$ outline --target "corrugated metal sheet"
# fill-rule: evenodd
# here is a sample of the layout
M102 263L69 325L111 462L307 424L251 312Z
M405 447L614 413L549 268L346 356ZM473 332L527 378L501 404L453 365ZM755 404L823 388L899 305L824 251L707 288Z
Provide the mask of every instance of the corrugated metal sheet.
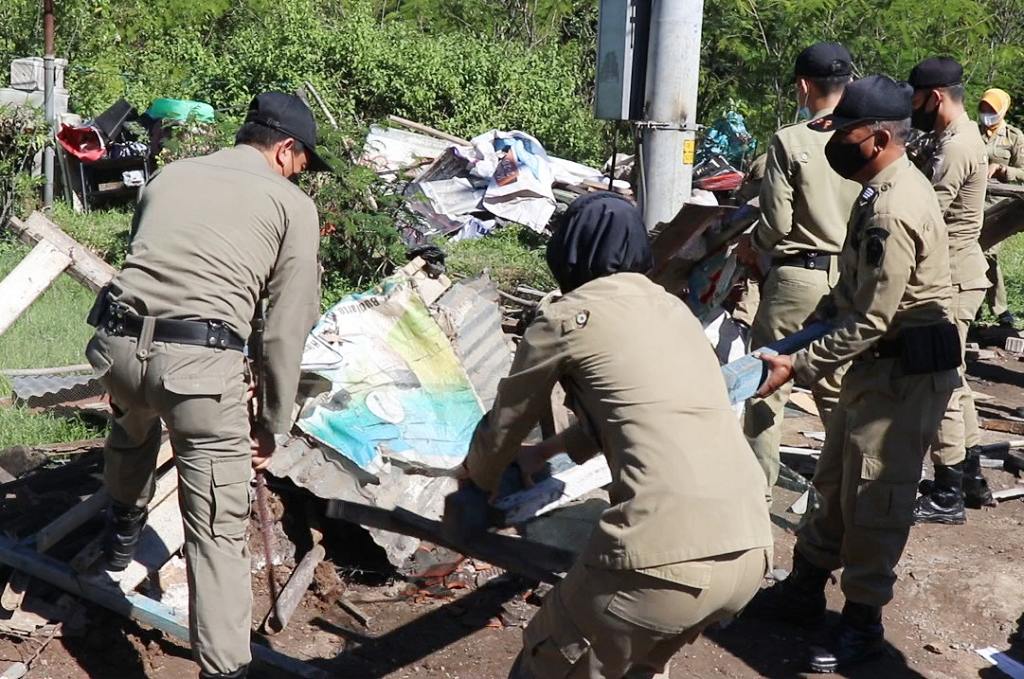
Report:
M457 488L453 478L409 474L393 463L377 476L369 475L338 453L309 443L303 439L296 439L276 452L268 471L277 477L286 477L321 498L353 501L388 509L399 506L429 518L438 519L443 512L444 497ZM485 408L489 408L494 400L499 380L507 374L512 358L512 347L501 329L501 316L497 300L497 289L485 273L455 285L439 299L433 309L441 326L452 340L454 348ZM384 548L392 564L401 565L420 542L407 536L370 529L373 539Z
M10 377L15 398L26 403L30 407L49 407L63 403L80 401L101 396L106 392L92 373L85 375L39 375Z
M489 410L495 399L498 383L507 375L513 359L513 348L501 328L502 317L498 303L497 287L485 272L475 277L459 282L440 298L436 305L442 318L441 326L453 330L453 345L485 409Z

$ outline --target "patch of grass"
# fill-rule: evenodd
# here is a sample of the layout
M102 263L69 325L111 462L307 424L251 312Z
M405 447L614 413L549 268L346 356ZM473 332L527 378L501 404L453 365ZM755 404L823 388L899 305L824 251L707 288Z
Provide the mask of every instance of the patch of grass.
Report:
M85 363L84 348L92 334L92 328L84 321L96 295L66 275L61 275L21 316L0 338L0 369L43 368ZM22 407L2 407L0 411L0 448L18 444L35 444L77 440L99 435L96 429L80 421L56 418L43 414L34 414ZM0 236L0 279L11 272L28 252L29 248L7 236ZM0 376L0 395L11 394L11 383L6 377Z
M134 211L134 206L110 210L101 210L84 213L77 213L65 203L56 201L51 220L72 237L110 263L115 269L120 268L127 253L132 218Z
M81 420L60 418L44 414L33 413L27 408L18 406L0 408L0 450L17 445L33 446L51 443L68 442L97 437L103 435L101 431Z
M1013 236L1005 241L999 254L999 264L1006 284L1008 306L1012 314L1018 319L1024 318L1024 233ZM982 307L982 320L995 321L986 301Z
M523 227L510 226L501 229L482 239L455 242L447 248L448 256L446 262L450 271L457 276L473 276L485 269L489 270L491 277L504 292L513 293L518 285L527 285L542 291L548 291L556 288L557 284L551 275L545 260L543 242L538 235Z

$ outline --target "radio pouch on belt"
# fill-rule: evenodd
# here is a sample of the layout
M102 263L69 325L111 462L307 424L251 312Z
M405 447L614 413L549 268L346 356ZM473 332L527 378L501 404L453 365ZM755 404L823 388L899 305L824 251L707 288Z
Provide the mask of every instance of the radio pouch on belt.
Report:
M905 328L900 332L902 369L909 375L934 373L957 368L961 365L961 350L959 334L955 325L948 323L934 325Z
M95 301L86 319L88 324L94 328L99 326L102 321L110 302L110 295L113 287L113 283L108 283L99 290Z

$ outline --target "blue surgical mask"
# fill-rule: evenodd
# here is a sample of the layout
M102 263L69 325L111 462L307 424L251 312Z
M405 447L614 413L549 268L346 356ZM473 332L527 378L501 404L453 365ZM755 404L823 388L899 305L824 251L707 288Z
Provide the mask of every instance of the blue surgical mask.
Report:
M992 128L996 126L1000 120L1000 117L998 113L991 113L985 112L983 113L979 113L979 120L984 127L988 128Z

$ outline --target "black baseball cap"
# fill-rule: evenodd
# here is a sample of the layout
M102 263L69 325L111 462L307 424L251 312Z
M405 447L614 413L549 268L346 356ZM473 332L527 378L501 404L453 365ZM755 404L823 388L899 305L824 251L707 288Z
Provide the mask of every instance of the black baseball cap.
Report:
M908 81L915 91L921 90L943 88L963 84L963 66L953 57L942 56L928 58L919 63L911 70Z
M851 57L847 48L840 44L828 42L820 42L806 48L797 56L794 68L794 77L827 78L832 77L849 76L852 72Z
M296 96L278 91L269 91L255 96L250 104L245 120L246 123L254 123L274 129L301 142L306 151L309 160L307 170L314 172L335 172L316 152L317 126L312 112L306 103Z
M871 121L905 120L911 117L913 90L908 83L898 82L887 76L878 74L865 77L848 85L832 114L824 116L811 122L807 125L816 131L831 132L862 122Z

